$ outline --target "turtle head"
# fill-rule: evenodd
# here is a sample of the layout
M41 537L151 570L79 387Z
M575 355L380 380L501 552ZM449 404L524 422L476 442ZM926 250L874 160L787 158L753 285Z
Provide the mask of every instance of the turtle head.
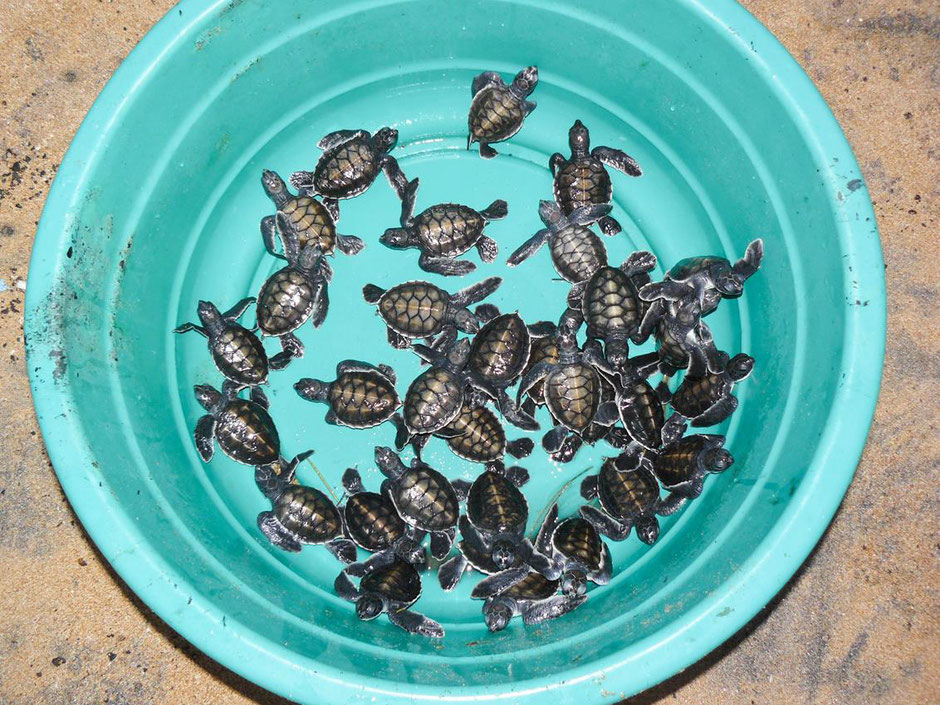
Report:
M492 632L497 632L506 628L510 622L513 612L506 600L497 597L484 606L484 620L488 628Z
M216 389L210 385L206 384L194 385L194 393L197 401L205 410L210 411L223 399L223 395Z
M220 322L222 317L217 307L212 302L200 300L198 303L197 310L199 318L204 327L209 327L216 323Z
M627 338L610 338L605 345L605 352L607 360L614 369L621 371L628 360L629 354L629 347Z
M383 612L383 603L380 597L373 595L362 595L356 602L356 610L358 618L364 621L368 621L376 618Z
M562 576L560 583L561 590L563 594L569 597L578 597L583 596L586 592L587 577L583 571L578 569L567 570Z
M396 554L404 561L418 567L425 566L427 562L427 553L423 546L413 538L409 536L403 536L398 541L395 547Z
M330 386L323 381L311 378L302 378L293 385L295 391L305 400L318 402L327 400Z
M542 200L540 202L538 211L541 219L546 226L558 228L564 220L564 215L558 205L552 201Z
M496 567L501 570L505 570L511 567L515 561L516 557L515 546L508 540L502 539L494 542L491 553L491 558Z
M461 330L468 333L477 333L480 327L478 319L474 316L472 312L466 308L459 308L454 315L454 324Z
M731 466L734 462L732 454L723 448L713 448L705 452L703 459L704 466L709 473L718 473L722 472Z
M636 520L635 526L637 535L640 540L646 544L651 545L655 543L659 536L660 528L658 521L653 517L641 517Z
M399 135L396 129L389 127L383 127L377 131L373 137L373 141L375 148L381 152L390 152L396 146Z
M715 287L722 296L726 298L736 298L741 296L743 292L743 277L732 269L730 262L723 260L714 267L718 270L714 275L714 279Z
M296 264L301 270L312 273L318 269L323 253L316 245L311 243L305 246L299 253Z
M728 373L732 380L739 381L748 377L753 369L755 359L745 353L741 353L731 358L726 367Z
M387 476L393 478L399 476L405 468L399 456L390 447L380 446L376 446L374 453L375 461L380 471Z
M527 96L533 92L539 80L538 69L536 66L528 66L521 70L515 77L512 84L516 91L523 96Z
M447 360L450 364L459 367L463 367L469 359L471 348L471 344L469 338L462 338L455 343L446 354Z
M288 193L286 184L277 172L269 170L263 170L261 179L263 188L267 196L276 202Z
M577 350L577 332L579 325L575 317L567 315L567 312L563 317L559 324L556 335L556 342L559 352Z
M380 243L392 249L405 249L413 246L413 241L411 235L407 229L403 228L388 228L385 232L379 239Z
M576 120L569 131L569 144L572 156L578 157L587 155L590 147L590 140L589 133L587 129L580 120Z

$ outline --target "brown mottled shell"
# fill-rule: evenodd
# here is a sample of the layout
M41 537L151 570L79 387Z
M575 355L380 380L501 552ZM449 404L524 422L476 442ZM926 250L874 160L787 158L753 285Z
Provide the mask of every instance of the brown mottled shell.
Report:
M498 384L509 384L520 375L528 360L530 352L531 340L526 324L517 313L499 315L484 325L474 338L468 364L470 368L485 379Z
M689 418L694 418L702 414L730 393L732 385L724 373L709 373L703 377L695 378L687 376L672 397L670 403L677 412Z
M442 531L455 526L459 516L459 507L456 493L449 480L432 468L419 462L415 467L407 469L402 476L388 485L391 499L403 520L419 529L426 531Z
M507 86L489 84L474 96L470 109L468 123L470 133L475 141L490 142L505 140L517 133L522 126L525 116L523 101L512 94Z
M502 474L487 470L480 474L471 486L467 500L467 517L478 530L492 534L524 532L528 516L528 507L525 498L520 490Z
M581 564L590 571L599 570L603 557L602 542L595 528L587 521L579 517L574 517L561 522L556 529L553 536L553 546L569 560Z
M313 488L293 484L285 490L277 500L273 508L274 515L283 526L305 543L316 544L327 542L341 535L342 523L338 509L322 492Z
M483 231L485 223L484 218L476 211L464 205L448 203L431 206L413 219L412 229L421 244L422 251L437 256L451 257L464 253L476 243Z
M454 420L443 429L446 433L448 445L455 454L470 461L484 463L501 459L505 454L506 436L501 423L491 410L483 406L471 407L464 405Z
M621 471L616 468L615 459L609 459L604 462L598 476L598 492L601 505L608 514L618 519L631 519L652 512L659 498L660 494L659 485L651 472L643 466L633 470Z
M559 360L559 353L555 336L549 335L542 337L536 338L532 340L530 354L528 362L523 372L523 376L533 367L541 361L547 361L551 363L557 363ZM543 394L544 380L539 380L536 384L531 387L527 393L536 403L540 405L544 403Z
M599 268L607 265L607 255L605 246L598 236L588 228L580 225L569 225L553 235L550 241L551 258L556 271L567 281L575 283L587 280Z
M258 298L257 311L258 326L265 335L278 336L294 331L306 322L313 310L314 298L314 291L308 277L292 266L287 266L271 275L262 287Z
M449 296L444 290L425 282L408 282L396 286L386 291L378 301L378 311L388 326L397 332L409 338L431 337L441 331L448 306Z
M544 395L547 406L557 420L571 430L580 431L586 428L593 420L600 402L600 382L596 370L590 365L580 362L576 362L554 368L545 378Z
M550 580L546 578L541 574L532 570L520 581L502 593L504 596L518 600L533 601L542 600L551 597L557 593L559 585L559 580Z
M585 288L582 303L582 310L589 334L593 337L606 338L613 334L621 334L629 337L637 331L640 323L641 305L637 290L630 278L619 268L606 266L599 269L592 275Z
M553 187L555 198L565 214L569 215L575 209L588 205L597 204L602 205L610 202L612 194L612 187L609 175L602 163L595 159L588 157L569 161L560 167L555 176Z
M697 274L705 270L713 267L717 268L731 268L730 262L725 258L717 256L696 256L681 260L674 265L667 273L667 277L674 281L684 281Z
M228 402L216 417L216 438L222 450L236 461L251 465L264 465L278 461L280 453L280 446L278 433L273 421L267 411L257 403L237 398Z
M406 525L400 517L389 499L380 493L370 492L360 492L349 496L344 509L348 533L354 542L366 550L376 552L389 548L405 533Z
M415 602L421 594L421 583L420 574L411 564L396 560L390 564L367 574L360 582L360 593L367 594L375 594L392 601L409 605Z
M620 397L620 411L622 420L626 429L632 438L644 446L651 449L658 449L662 442L662 430L665 420L663 405L657 393L646 380L638 380L627 385Z
M421 374L411 384L406 394L404 405L404 420L409 430L416 434L429 434L439 430L451 422L460 411L463 399L463 389L455 375L444 368L432 367Z
M663 449L654 462L654 471L656 476L666 488L675 487L695 478L700 473L702 452L708 447L708 439L701 435L689 435Z
M211 348L212 357L220 372L227 378L241 384L252 386L264 384L268 377L268 359L261 341L247 329L237 325L229 325L212 341Z
M372 184L380 170L379 156L367 137L356 137L325 151L319 160L314 173L314 187L317 193L334 198L350 198L363 192Z
M377 425L389 419L401 404L394 386L388 378L376 371L354 371L342 373L330 387L329 402L334 413L343 424L355 428L365 428Z
M325 254L333 254L336 238L335 222L323 204L315 198L308 196L290 197L279 209L293 225L295 231L298 235L299 249L302 250L307 244L312 242Z

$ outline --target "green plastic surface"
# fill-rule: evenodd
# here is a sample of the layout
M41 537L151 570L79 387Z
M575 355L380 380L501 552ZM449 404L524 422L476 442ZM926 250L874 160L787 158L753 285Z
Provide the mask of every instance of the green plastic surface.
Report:
M354 2L262 1L205 3L186 0L160 21L116 72L82 125L62 165L43 213L30 268L26 321L28 360L41 428L60 481L88 532L124 580L157 614L211 657L265 687L303 703L459 701L607 703L651 686L702 657L746 623L784 585L818 540L841 500L863 448L878 390L884 348L885 300L881 250L871 206L854 158L827 106L793 59L758 22L730 0L617 2ZM500 245L500 260L461 280L422 274L415 253L382 248L377 237L398 220L399 204L382 177L363 197L342 203L341 232L361 236L368 247L355 258L336 255L331 312L322 330L302 329L308 355L274 376L269 392L287 456L312 446L316 463L339 495L342 469L357 464L370 488L378 487L371 448L393 441L392 426L357 432L324 424L325 406L302 402L289 386L302 375L331 380L336 362L348 356L395 366L402 393L418 368L411 354L388 348L383 327L359 292L366 281L384 286L423 277L454 290L494 273L507 279L491 302L532 319L557 318L567 287L554 273L544 250L514 270L504 266L506 256L539 227L537 200L550 196L549 154L567 151L567 128L578 117L590 128L593 144L623 148L644 166L640 180L614 174L614 212L625 233L605 242L615 263L637 248L650 248L667 264L693 253L741 256L749 239L764 237L766 261L739 301L725 303L709 321L722 348L755 356L756 372L737 389L741 408L725 428L736 463L725 475L708 478L704 496L664 523L662 537L652 549L631 538L612 545L616 576L574 613L552 623L488 634L466 579L455 595L444 595L429 575L418 609L443 623L448 635L438 642L408 635L383 618L364 625L330 587L340 565L319 547L292 556L269 546L254 524L265 505L249 469L219 456L205 467L192 447L191 430L201 411L191 395L193 383L220 382L200 336L171 336L173 326L195 318L195 301L207 297L225 308L257 288L278 263L264 253L257 222L273 209L260 187L260 170L313 168L318 137L333 129L394 125L402 133L395 154L409 177L421 176L418 208L449 199L482 208L498 197L508 200L510 215L487 229ZM491 162L464 150L471 78L484 69L510 74L532 62L539 66L538 108ZM611 451L599 443L568 466L553 467L539 450L529 461L532 525L556 495L565 513L577 509L580 478ZM435 440L426 457L447 475L471 477L471 469ZM303 465L302 481L322 486L310 466Z

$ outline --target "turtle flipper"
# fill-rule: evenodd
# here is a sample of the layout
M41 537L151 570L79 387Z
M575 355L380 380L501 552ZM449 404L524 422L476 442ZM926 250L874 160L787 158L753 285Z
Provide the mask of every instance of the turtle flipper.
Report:
M358 137L365 138L369 137L368 132L361 130L339 130L331 132L322 137L317 144L318 148L325 151Z
M495 199L488 207L482 211L479 212L486 222L505 218L508 214L508 205L504 199Z
M301 341L291 332L281 336L279 340L282 347L282 352L276 354L269 359L269 367L275 370L279 370L283 369L295 358L303 357L305 350Z
M329 307L329 300L328 287L326 279L322 277L316 277L315 284L313 291L313 310L310 317L311 322L314 328L319 328L325 322Z
M608 204L590 204L578 208L572 211L568 218L568 222L573 225L586 226L596 222L609 213L612 207Z
M524 603L521 607L520 612L525 624L535 624L562 616L574 610L587 600L589 596L585 594L572 597L560 595L529 603Z
M203 461L208 463L212 458L214 454L216 421L215 417L210 414L206 414L198 420L194 432L194 439L197 450Z
M301 170L292 173L289 179L290 184L297 189L310 190L314 189L314 172L311 171ZM326 205L325 200L324 198L324 205Z
M326 549L338 560L345 564L351 564L356 560L357 556L356 544L348 538L341 537L337 537L325 544Z
M477 241L476 246L477 250L482 261L486 263L491 263L495 261L498 255L498 245L495 240L482 234Z
M467 568L468 562L462 554L458 554L440 564L438 571L438 579L442 589L449 591L456 587Z
M597 531L615 541L621 541L626 539L629 535L632 526L632 522L622 521L617 521L605 513L594 507L589 505L585 505L580 508L580 514L582 518L592 524Z
M498 152L487 143L483 142L479 142L479 153L482 158L487 159L491 159L497 156Z
M457 495L458 501L465 501L469 493L471 485L467 480L460 478L455 478L451 483Z
M270 404L266 394L262 388L256 385L250 388L249 394L251 401L267 410Z
M562 445L569 432L567 428L559 424L552 429L543 437L542 442L543 448L550 453L557 453L562 447Z
M278 258L285 259L284 255L276 251L276 245L278 234L275 216L264 216L260 223L260 229L265 248L268 253Z
M407 349L410 345L410 340L406 337L390 327L387 327L387 340L391 346L397 349Z
M522 565L490 575L479 582L474 588L470 596L475 599L484 599L505 591L525 578L529 571L528 565Z
M609 215L601 218L598 222L600 229L605 236L614 236L618 234L622 231L622 227L618 221Z
M430 539L430 548L432 556L440 561L447 556L451 549L455 536L455 529L452 527L444 531L440 531L432 533Z
M359 237L351 235L345 235L337 234L336 237L337 248L344 254L349 255L353 255L357 254L363 250L365 246L364 241Z
M594 423L604 426L611 426L619 420L619 410L616 402L612 401L608 401L601 404L598 408L594 418Z
M469 261L456 259L448 257L440 257L422 253L419 259L419 266L424 270L428 272L439 274L443 276L462 276L468 274L476 269L476 265Z
M621 264L620 268L628 277L632 277L652 271L657 266L657 259L655 255L648 251L635 251Z
M523 437L506 443L506 453L511 456L518 459L525 458L529 456L534 448L534 443L532 439ZM519 407L523 413L531 416L523 407Z
M579 451L584 443L584 441L580 435L570 433L564 439L558 450L550 454L552 460L559 463L567 463L572 461Z
M497 276L492 276L458 291L451 296L451 303L456 307L465 307L483 300L495 292L502 283L503 279Z
M389 182L399 199L403 199L408 185L408 180L395 158L385 153L380 160L380 166Z
M257 524L259 528L272 544L284 550L292 552L299 552L302 547L301 543L283 527L271 511L266 511L259 514L257 520Z
M655 509L656 513L662 516L668 516L673 514L683 507L688 500L688 498L676 493L671 493L664 498L659 500Z
M547 242L551 234L549 229L545 228L538 231L511 254L507 260L508 266L516 266L533 255Z
M361 476L356 468L348 468L344 473L342 477L342 484L347 494L355 494L363 491L364 487L362 483Z
M487 71L481 73L474 77L471 88L472 94L474 96L482 89L489 85L505 86L505 82L499 73L491 71Z
M256 300L256 297L246 297L238 302L228 310L221 314L223 318L232 321L237 321Z
M341 598L350 602L355 602L359 596L359 592L350 579L345 570L338 574L334 582L334 590Z
M739 278L742 283L756 272L760 267L763 257L764 252L762 239L755 239L747 247L744 257L733 265L732 269Z
M497 395L497 403L500 411L506 421L523 430L532 431L538 430L540 427L538 423L535 419L524 412L508 395L504 390L500 389Z
M597 475L590 475L585 477L580 486L580 493L583 498L587 500L592 500L598 496L598 479Z
M416 178L406 184L402 194L402 207L400 219L400 224L403 228L407 228L412 221L416 201L417 193L420 183L419 178Z
M391 622L397 626L409 632L433 638L439 638L444 636L445 632L442 626L437 622L417 612L412 611L406 608L396 608L390 605L388 611L388 617Z
M592 156L600 161L607 166L618 170L629 176L638 177L642 175L642 170L636 160L621 150L614 149L609 147L597 146L592 151Z
M694 295L694 290L684 283L665 280L666 281L650 283L644 286L639 290L639 295L641 299L652 302L658 299L664 299L668 301L679 301Z
M691 421L690 425L697 428L712 426L717 424L723 421L731 415L736 409L738 405L738 400L733 396L730 395L717 402L705 412Z
M558 170L568 162L563 155L557 152L552 154L549 160L549 168L553 175L556 175Z
M175 328L173 332L178 334L187 332L194 331L205 337L209 337L207 331L203 327L191 322L187 322Z
M536 108L538 104L534 101L527 100L523 102L523 109L526 117L532 113Z
M364 286L362 290L364 300L368 303L373 304L377 304L381 297L385 292L386 290L374 284L369 283Z

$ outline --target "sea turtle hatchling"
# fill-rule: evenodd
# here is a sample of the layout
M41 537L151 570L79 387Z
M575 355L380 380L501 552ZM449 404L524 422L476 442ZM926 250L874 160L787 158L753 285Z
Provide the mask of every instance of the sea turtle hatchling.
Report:
M521 615L524 623L530 625L557 618L572 611L587 600L587 595L566 596L558 594L559 581L549 579L535 571L530 571L524 578L501 593L486 598L482 609L484 621L491 632L505 630L513 616Z
M590 150L590 138L588 130L580 120L576 120L569 131L570 158L566 159L559 153L554 153L549 160L549 166L554 176L553 189L556 201L566 215L585 205L610 203L612 195L611 180L605 166L616 169L629 176L638 177L643 173L637 161L621 150L600 146ZM615 235L621 231L621 225L609 215L601 218L597 223L604 234L610 236Z
M384 612L388 615L389 621L407 631L431 637L444 637L444 629L435 621L408 608L419 599L422 590L420 574L412 564L401 560L396 560L386 565L381 565L361 578L358 588L351 581L346 571L341 572L334 581L334 589L340 597L355 604L357 616L364 621L374 619Z
M273 545L290 552L299 552L303 545L324 545L333 556L343 563L348 564L356 561L356 544L344 536L343 517L336 505L322 492L314 488L296 484L284 485L282 492L274 498L272 509L258 514L257 526Z
M339 130L325 135L317 145L323 152L314 170L294 172L290 178L291 185L305 193L318 194L323 197L323 203L334 215L334 220L338 219L338 200L352 198L366 191L372 184L380 172L384 172L399 198L402 197L407 181L397 162L389 153L398 142L398 131L389 127L382 127L373 135L364 130Z
M274 204L278 211L285 216L284 224L292 228L298 236L298 243L301 250L309 243L313 243L324 255L332 255L335 248L348 255L355 255L363 249L364 243L359 237L339 234L336 230L336 220L339 214L334 200L330 202L331 209L317 200L313 195L305 193L296 196L291 194L286 184L277 172L264 169L261 179L264 191ZM261 220L261 230L265 248L270 254L277 255L276 241L279 234L276 216L268 215Z
M440 560L449 553L455 534L455 529L459 515L459 502L464 498L449 480L436 470L416 458L407 467L393 450L387 447L376 447L375 452L376 465L387 479L382 486L382 492L389 497L402 519L417 530L430 534L431 555Z
M507 86L502 77L497 72L483 72L475 77L472 84L472 92L473 98L469 112L468 121L469 131L467 145L468 151L474 142L479 142L479 152L481 157L489 159L496 156L497 152L490 145L510 138L522 128L525 119L536 107L535 103L526 99L538 85L538 70L536 66L530 66L521 70L514 78L511 84Z
M614 458L605 459L598 474L586 477L581 486L581 495L586 499L598 499L601 509L586 504L580 508L581 517L594 525L598 532L616 541L621 541L628 538L631 528L635 527L639 539L650 546L658 539L660 528L656 515L670 515L677 511L686 500L683 496L673 494L661 499L659 485L651 469L651 462L646 451L634 448Z
M732 465L734 460L730 452L723 448L725 437L718 435L695 434L684 437L664 447L654 460L653 471L665 489L686 498L695 498L702 493L705 475L722 472Z
M569 282L574 283L586 281L600 268L607 265L607 253L603 242L588 226L611 211L609 205L588 205L576 209L566 217L555 203L548 201L540 201L539 214L546 227L538 231L511 254L507 261L508 266L516 266L533 255L545 242L549 243L552 263L559 275Z
M467 206L453 203L434 204L414 217L414 210L419 180L414 178L404 191L400 228L388 228L380 238L381 243L392 249L416 248L420 250L419 265L425 271L446 276L461 276L475 270L476 265L470 261L454 259L473 247L477 249L481 259L486 263L492 263L498 255L497 242L484 234L484 228L491 221L506 217L508 210L506 202L501 199L494 200L486 209L479 212Z
M194 389L196 400L208 413L198 420L194 432L194 438L197 450L204 461L209 462L214 454L215 440L226 455L238 462L249 465L266 465L278 461L280 448L278 432L267 410L268 404L267 399L260 387L252 387L250 392L251 400L242 399L238 395L243 388L227 380L220 391L208 384L196 385Z
M175 334L194 330L208 339L208 346L215 365L225 377L239 385L250 386L265 384L268 379L269 368L267 355L261 342L252 331L240 325L237 320L255 300L253 296L240 301L228 311L221 313L215 305L207 301L199 301L197 311L202 326L190 322L181 325L174 330Z
M707 427L717 424L729 417L737 409L738 401L732 394L734 385L749 376L754 367L754 359L747 354L741 353L729 359L727 353L719 352L720 364L718 372L708 371L701 377L686 376L669 401L674 411L688 420L692 427Z
M378 314L386 324L389 343L396 348L403 349L409 346L411 340L422 338L429 339L440 336L434 346L444 350L456 340L458 329L467 333L476 333L479 329L479 322L468 306L479 302L496 291L502 282L501 277L490 277L452 294L428 282L422 281L406 282L385 290L373 284L363 286L363 296L366 302L376 305Z
M528 457L533 448L533 441L525 436L508 442L502 424L493 412L485 406L465 402L457 416L446 426L436 434L444 438L451 451L459 457L476 463L489 463L500 460L507 454L516 458ZM420 441L416 447L416 452L420 451Z
M378 366L355 360L344 360L336 365L336 378L332 383L310 378L303 378L294 384L295 391L303 398L309 401L326 403L330 407L325 416L326 423L354 428L369 428L389 420L401 404L395 388L396 376L392 368L383 364Z

